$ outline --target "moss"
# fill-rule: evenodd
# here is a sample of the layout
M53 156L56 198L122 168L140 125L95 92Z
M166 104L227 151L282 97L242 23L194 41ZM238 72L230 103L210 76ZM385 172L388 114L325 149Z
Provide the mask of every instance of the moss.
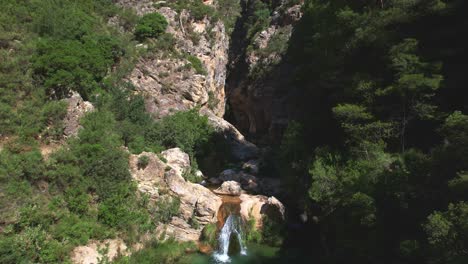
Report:
M211 247L215 248L217 243L217 228L216 224L212 223L211 223L209 224L208 224L203 228L200 239L201 241L206 243L210 245Z

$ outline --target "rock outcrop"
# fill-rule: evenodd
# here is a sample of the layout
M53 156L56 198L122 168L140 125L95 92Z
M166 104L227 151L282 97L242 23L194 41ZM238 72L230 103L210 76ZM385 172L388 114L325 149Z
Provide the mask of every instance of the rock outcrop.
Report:
M79 246L74 249L71 254L71 259L72 263L77 264L96 264L105 259L111 261L120 256L126 256L130 254L130 250L129 249L122 239L110 239L102 241L92 241L84 246ZM105 251L107 251L106 255L100 254Z
M269 218L281 221L285 219L285 207L279 200L274 197L268 197L261 195L255 195L243 194L239 196L241 201L240 208L240 214L244 221L247 221L251 219L254 219L257 228L261 228L263 224L263 220L264 216L268 216Z
M160 234L165 233L167 237L172 236L181 241L197 241L201 233L202 228L207 224L217 222L216 215L222 203L221 199L204 186L186 181L183 177L183 173L190 169L190 163L189 156L178 148L162 151L160 159L157 154L145 152L138 155L130 155L130 168L133 179L137 182L139 192L149 195L150 199L156 202L164 196L171 196L180 198L180 206L179 215L175 217L167 224L161 224L155 232ZM138 164L138 159L143 156L147 156L148 160L147 164L143 169ZM198 223L198 227L192 227L189 223L194 220Z
M64 120L64 136L67 137L77 136L78 132L81 127L80 123L80 119L87 113L94 110L94 106L89 102L83 100L79 93L73 92L71 96L64 100L68 103L67 109L67 113Z
M242 190L241 186L238 182L234 181L225 181L221 186L213 191L214 193L223 195L227 195L238 196L241 194Z
M226 76L226 67L228 60L229 39L225 31L225 26L221 20L213 20L209 17L195 19L188 10L184 9L178 12L171 8L169 3L160 0L156 5L151 1L119 0L118 3L123 6L135 9L138 15L142 15L153 12L158 12L164 16L168 22L166 33L170 36L165 39L167 47L158 47L148 50L146 55L138 61L134 69L127 78L135 87L137 92L145 96L147 110L157 119L176 111L187 110L197 106L202 106L210 109L216 116L223 117L225 106L224 88ZM194 60L200 60L202 69L195 65ZM204 4L213 4L208 2Z

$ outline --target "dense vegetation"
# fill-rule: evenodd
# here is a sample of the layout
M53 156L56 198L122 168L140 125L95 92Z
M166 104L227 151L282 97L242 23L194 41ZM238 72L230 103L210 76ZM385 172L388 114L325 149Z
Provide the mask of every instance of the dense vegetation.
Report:
M266 218L263 231L254 230L254 221L246 222L247 240L284 247L280 254L293 262L343 263L466 263L468 259L468 106L466 89L468 62L466 34L468 5L464 0L400 0L346 1L304 0L304 16L295 27L291 41L279 33L259 55L265 57L274 52L285 53L282 59L292 68L290 87L296 112L268 164L282 179L290 212L308 219L307 223L291 222L287 229ZM193 168L183 175L189 181L200 181L196 174L201 158L227 152L204 117L196 109L176 113L155 122L146 111L144 98L134 92L134 86L121 80L131 69L136 59L152 52L165 51L185 59L197 74L206 75L206 69L197 57L175 51L175 39L165 31L168 24L161 14L153 13L139 18L134 12L117 6L111 0L2 0L0 15L0 263L67 263L71 249L92 239L122 238L130 245L159 223L166 223L179 212L180 202L177 198L161 199L153 205L143 194L138 196L128 168L128 155L179 147L191 156ZM206 18L223 21L229 34L239 25L245 38L232 44L233 52L246 53L254 49L253 41L270 23L279 1L217 1L218 8L205 5L200 1L169 0L166 4L177 11L189 10L191 19L200 21ZM168 239L167 243L151 242L140 253L118 259L118 263L165 263L184 262L184 252L194 250L191 244L180 244ZM67 103L63 101L74 90L97 108L82 119L78 137L65 140L63 134ZM244 78L266 78L275 65L261 65L248 74L238 74ZM207 225L203 230L202 241L212 246L216 243L216 225ZM241 5L247 5L251 11L238 20ZM148 166L148 157L143 156L137 161L140 168ZM195 32L186 32L194 44L199 38ZM62 145L50 155L43 154L56 145ZM144 42L149 48L136 49L138 42ZM117 26L109 22L118 15ZM189 224L195 228L198 224L194 218ZM209 105L216 104L211 93Z
M148 198L137 194L135 185L131 180L128 164L128 153L122 146L127 147L130 153L155 152L178 146L191 155L194 168L186 175L189 180L199 181L193 174L197 166L196 157L212 149L213 129L208 125L206 117L201 117L196 110L177 113L158 122L154 121L145 110L143 97L132 93L133 87L122 81L122 77L132 69L133 61L143 52L135 49L138 39L162 37L154 44L162 46L166 40L162 35L168 23L160 14L151 14L138 19L134 12L116 6L110 1L86 1L50 0L12 1L2 1L0 16L0 225L0 263L62 263L68 261L70 250L77 245L84 245L91 239L103 240L107 238L122 237L129 245L138 241L141 234L153 230L157 223L166 222L179 212L180 201L176 199L162 199L154 204L148 203ZM93 102L97 109L81 120L82 127L77 138L63 139L63 122L66 112L67 103L61 99L68 97L75 90L85 99ZM166 259L170 263L184 252L186 246L170 241L166 244L157 244L162 250L161 260ZM119 31L106 22L117 14L124 31ZM57 145L63 145L45 160L41 152ZM144 252L134 257L140 262L149 257ZM191 63L201 71L203 67L192 58ZM138 166L146 166L148 161L143 158L138 161Z
M299 213L306 210L310 221L301 230L291 234L291 245L304 245L305 253L317 249L313 259L327 263L463 263L468 261L466 250L468 236L466 195L468 135L467 96L465 87L467 63L466 40L461 37L466 31L466 1L333 1L307 0L303 6L304 16L296 27L284 60L296 69L290 84L299 113L286 130L276 156L279 164L276 168L295 195L291 200L298 208ZM288 245L283 252L288 256Z

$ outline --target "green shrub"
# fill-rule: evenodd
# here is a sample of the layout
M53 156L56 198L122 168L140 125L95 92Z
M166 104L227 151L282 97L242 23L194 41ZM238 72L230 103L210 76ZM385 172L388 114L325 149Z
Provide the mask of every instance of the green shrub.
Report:
M48 94L58 98L65 98L71 90L77 91L86 99L99 87L99 83L107 73L110 66L113 64L118 52L118 48L114 38L108 37L92 36L94 37L86 37L83 41L75 40L42 39L38 42L37 51L33 58L33 63L32 67L37 80L46 88Z
M207 117L199 115L197 109L193 109L188 111L182 112L182 111L166 117L149 128L145 135L146 140L150 146L162 146L166 148L171 148L178 147L192 156L197 153L202 153L209 147L209 143L214 133L214 129L209 125Z
M149 163L149 157L145 155L141 156L138 159L137 165L139 169L145 169Z
M96 238L101 238L106 237L102 233L105 228L94 221L82 218L75 215L68 215L59 221L52 229L52 233L54 238L60 241L67 241L73 245L83 245L87 243L89 239Z
M206 75L207 73L202 62L201 63L200 59L195 56L191 55L187 55L187 59L190 63L191 67L195 70L197 74Z
M65 193L65 200L67 204L68 209L72 212L82 215L86 214L88 210L90 199L89 194L85 193L77 188L69 188Z
M135 29L135 34L136 38L142 40L146 38L156 38L164 33L167 27L168 23L164 16L158 13L151 13L143 16L138 22Z
M211 247L215 248L217 243L217 228L216 224L212 223L211 223L209 224L208 224L203 228L200 239L201 241L206 243L210 245Z
M172 239L169 239L163 242L153 241L146 245L144 249L137 252L126 258L119 259L115 262L119 264L128 263L151 264L157 260L157 263L164 264L168 264L179 263L186 254L187 250L191 251L195 251L198 247L192 242L180 243Z
M245 224L245 231L246 235L245 237L246 241L250 242L254 242L259 243L262 241L262 236L261 232L257 229L255 220L252 216Z
M157 222L169 223L173 216L179 215L180 204L180 200L178 197L162 196L158 200L156 204L156 209L154 214L154 218L156 222Z

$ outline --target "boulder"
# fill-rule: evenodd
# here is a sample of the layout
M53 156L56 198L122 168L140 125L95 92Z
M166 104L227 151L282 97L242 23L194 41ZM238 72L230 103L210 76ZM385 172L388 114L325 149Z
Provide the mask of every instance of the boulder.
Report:
M253 218L255 221L257 228L261 228L263 224L263 217L267 216L278 221L284 221L285 217L285 207L279 200L274 197L268 197L261 195L257 195L241 194L240 197L241 202L240 207L241 207L240 212L242 218L245 222Z
M213 191L214 192L217 194L226 195L238 196L241 194L242 190L241 186L238 182L234 181L225 181L221 186Z

